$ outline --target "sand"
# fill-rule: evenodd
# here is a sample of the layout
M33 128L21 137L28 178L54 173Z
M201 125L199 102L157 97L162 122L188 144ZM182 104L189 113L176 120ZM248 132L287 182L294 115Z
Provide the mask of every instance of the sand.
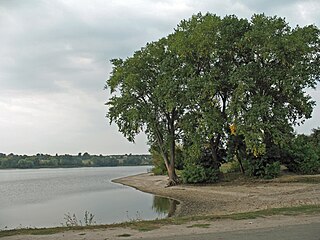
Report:
M176 216L197 215L224 215L228 214L261 210L271 208L290 207L304 205L320 205L320 184L300 183L291 182L289 183L279 182L279 179L272 181L262 181L239 183L215 184L199 186L193 185L182 185L166 188L167 176L158 176L148 173L123 178L115 180L115 182L133 187L142 191L178 200L181 204L178 207L175 213Z

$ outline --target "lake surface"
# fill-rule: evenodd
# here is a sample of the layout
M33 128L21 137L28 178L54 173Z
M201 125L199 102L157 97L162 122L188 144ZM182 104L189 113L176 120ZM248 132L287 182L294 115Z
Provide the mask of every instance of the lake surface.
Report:
M83 222L85 210L95 215L94 220L98 224L121 222L137 219L153 219L166 217L170 208L169 199L157 197L134 189L123 185L112 183L111 180L122 177L146 172L151 166L141 166L137 167L112 167L90 168L54 169L1 170L0 171L0 229L8 229L20 227L43 227L60 226L66 223L65 214L76 215L77 219Z

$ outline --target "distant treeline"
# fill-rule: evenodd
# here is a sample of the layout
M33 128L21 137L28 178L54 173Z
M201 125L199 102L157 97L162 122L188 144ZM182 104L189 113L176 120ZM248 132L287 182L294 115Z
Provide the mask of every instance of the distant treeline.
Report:
M8 154L0 153L0 169L19 168L25 169L28 168L56 168L79 167L93 167L116 166L131 166L148 165L152 165L151 156L149 155L134 155L130 154L120 155L109 155L105 156L101 155L91 155L87 152L83 154L81 152L77 155L71 155L67 154L61 155L56 154L55 156L40 153L35 155L30 156L24 155L17 155L12 153Z

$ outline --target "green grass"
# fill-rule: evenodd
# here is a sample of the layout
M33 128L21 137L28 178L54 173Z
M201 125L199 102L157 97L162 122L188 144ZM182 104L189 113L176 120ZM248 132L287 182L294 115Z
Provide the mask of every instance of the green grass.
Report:
M137 230L141 232L146 232L154 230L159 228L164 224L162 220L150 220L152 221L147 220L143 220L141 221L137 221L133 222L123 223L123 225L132 229Z
M274 208L256 211L254 212L240 213L222 216L220 217L223 218L227 218L235 220L248 219L252 219L260 217L270 216L277 215L284 215L293 216L301 214L305 214L309 215L316 214L320 214L320 205L303 205L305 206L290 207L278 208Z
M194 224L186 227L190 228L209 228L210 226L210 224Z
M117 237L130 237L132 235L130 234L125 233L123 234L117 235Z
M68 230L67 228L60 227L58 228L50 228L32 229L20 229L8 230L0 231L0 238L3 237L7 236L20 235L49 235L61 232Z
M128 222L116 224L106 225L98 225L82 227L61 227L53 228L31 229L20 229L8 230L0 231L0 238L5 236L22 235L47 235L54 234L71 230L82 230L80 231L91 229L105 229L119 227L129 227L136 230L144 232L145 231L151 231L159 228L166 225L179 225L189 223L196 221L202 220L211 222L220 219L230 219L235 220L250 219L254 219L259 217L263 217L277 215L286 215L293 216L301 214L313 215L314 214L320 214L320 205L303 205L305 206L290 207L267 209L258 211L224 215L193 216L170 218L157 220L147 221L142 221ZM205 224L194 224L189 227L209 227L209 222L208 224L204 223ZM122 234L122 237L129 237Z

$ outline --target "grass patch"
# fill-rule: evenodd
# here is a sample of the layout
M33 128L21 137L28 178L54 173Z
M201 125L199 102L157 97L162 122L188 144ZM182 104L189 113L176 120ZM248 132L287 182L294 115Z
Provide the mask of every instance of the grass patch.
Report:
M60 227L58 228L50 228L32 229L22 229L6 230L0 231L0 238L3 237L7 236L20 235L50 235L68 230L67 228Z
M179 225L201 220L208 221L215 221L221 219L230 219L235 220L250 219L254 219L259 217L263 217L277 215L286 215L293 216L301 214L313 215L314 214L320 214L320 205L303 205L305 206L290 207L267 209L258 211L225 215L192 216L172 218L162 219L158 220L144 221L128 222L116 224L104 225L98 225L78 227L61 227L53 228L31 229L22 229L6 230L0 231L0 238L5 236L22 235L47 235L54 234L71 230L80 230L82 231L92 229L104 229L120 227L129 227L136 230L144 232L145 231L151 231L159 228L166 225ZM189 227L208 227L210 224L194 224ZM130 237L122 234L121 238L122 237Z
M194 224L186 227L190 228L209 228L210 226L210 224Z
M117 237L129 237L133 235L125 233L123 234L117 235Z
M156 220L154 221L142 221L133 223L128 226L129 227L132 229L137 230L141 232L146 232L151 231L157 229L159 229L163 224L161 222L157 222Z
M253 212L241 213L233 214L229 215L221 216L221 218L226 218L235 220L248 219L252 219L260 217L270 216L277 215L282 215L293 216L301 214L305 214L309 215L316 214L320 214L320 206L318 205L304 205L304 206L277 208L276 208L261 210Z

